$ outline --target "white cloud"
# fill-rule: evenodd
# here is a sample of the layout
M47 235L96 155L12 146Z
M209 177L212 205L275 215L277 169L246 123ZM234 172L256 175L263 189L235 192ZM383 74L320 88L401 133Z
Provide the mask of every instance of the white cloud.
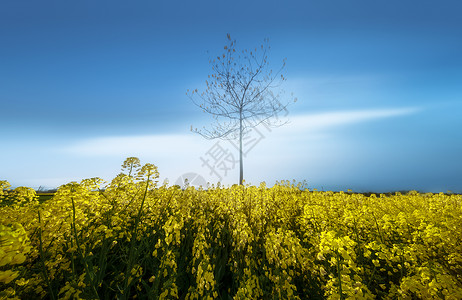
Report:
M71 154L97 156L120 156L126 155L133 156L145 154L160 156L174 156L181 155L187 152L194 152L202 148L199 137L192 135L186 135L172 134L170 135L152 135L130 136L115 136L94 138L80 141L64 148L62 150Z
M254 184L258 184L260 180L269 180L271 174L277 175L279 179L295 174L304 165L315 167L326 161L335 161L339 154L332 145L333 139L328 137L335 135L335 130L351 124L371 121L381 119L408 115L418 112L418 108L400 108L396 109L341 111L312 114L289 115L290 123L271 132L260 130L266 137L244 158L246 178L255 180ZM136 156L141 158L143 162L154 162L160 169L162 178L169 178L171 182L183 174L189 172L195 172L214 183L218 178L210 174L210 170L202 164L201 157L207 158L207 152L218 141L208 141L197 135L191 134L170 134L163 135L125 136L103 137L84 140L79 141L59 150L65 153L77 156L125 158L131 156ZM238 174L238 162L222 181L226 184L236 182ZM238 151L226 141L220 141L222 147L232 153L237 161Z
M200 156L203 156L217 141L208 141L199 136L191 134L170 134L168 135L152 135L104 137L82 140L58 150L59 152L74 156L98 157L103 160L118 158L122 160L132 156L139 157L142 163L153 163L158 166L161 173L161 181L168 177L170 182L174 182L178 177L187 172L197 172L204 171L201 166Z
M187 156L191 153L197 153L201 154L207 151L215 142L205 140L199 136L191 134L171 134L165 135L123 136L102 137L84 140L79 141L60 150L74 155L95 156L129 156L146 155L164 158L169 158ZM380 119L408 115L418 112L421 109L415 108L400 108L396 109L341 111L312 114L290 115L288 124L275 131L274 134L284 136L291 135L296 136L301 133L319 134L320 137L326 131L332 131L336 128L350 124L370 121Z
M410 108L386 109L360 110L346 111L340 111L312 114L308 114L289 116L290 122L290 129L296 131L322 132L330 129L334 129L345 125L369 121L386 118L408 115L416 113L422 109L412 107Z

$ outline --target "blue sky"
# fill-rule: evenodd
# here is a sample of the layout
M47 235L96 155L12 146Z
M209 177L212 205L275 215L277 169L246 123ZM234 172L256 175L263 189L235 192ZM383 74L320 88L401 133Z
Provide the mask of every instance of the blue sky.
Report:
M187 173L196 173L209 182L221 181L226 184L237 183L239 166L228 159L226 174L216 166L215 173L201 162L217 147L227 152L227 158L238 158L238 153L231 143L206 140L188 131L191 125L209 124L212 120L196 108L185 94L187 89L202 88L211 71L208 61L209 56L221 53L228 33L236 40L238 49L258 47L265 38L269 38L271 49L268 60L276 70L287 57L284 89L287 94L293 93L299 99L287 110L288 125L275 129L257 128L254 144L244 159L244 177L248 183L258 184L262 181L272 184L277 180L307 180L308 187L322 190L389 191L414 189L426 192L462 192L462 37L462 4L458 1L339 1L87 1L34 1L9 0L0 2L0 125L2 129L0 153L0 180L7 180L14 186L55 187L68 182L97 176L109 180L117 174L124 159L130 155L158 165L162 181L167 178L172 184Z

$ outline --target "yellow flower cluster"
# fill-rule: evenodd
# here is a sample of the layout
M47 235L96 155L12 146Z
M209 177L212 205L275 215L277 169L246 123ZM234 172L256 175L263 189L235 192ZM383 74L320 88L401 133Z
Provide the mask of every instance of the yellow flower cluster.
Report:
M21 224L17 223L14 223L8 226L0 224L0 267L4 267L6 266L10 267L21 264L26 260L26 256L30 251L31 248L28 239L26 232ZM8 283L15 279L19 274L19 272L9 269L4 271L0 271L0 282Z
M23 187L11 190L7 181L0 182L0 298L15 299L49 298L54 299L132 299L312 299L462 299L462 196L451 194L421 194L414 192L403 194L366 196L362 194L309 191L289 182L281 182L270 188L264 186L211 186L207 190L157 184L158 168L151 164L141 165L140 160L132 156L123 163L121 173L108 184L97 177L61 186L50 200L40 200L33 190Z

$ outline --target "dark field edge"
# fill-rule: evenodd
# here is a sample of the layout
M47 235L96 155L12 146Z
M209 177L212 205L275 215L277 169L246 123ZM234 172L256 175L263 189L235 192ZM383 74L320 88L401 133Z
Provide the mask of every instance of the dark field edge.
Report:
M410 193L410 192L414 193L416 192L419 194L431 194L429 193L419 192L420 191L412 190L398 190L400 191L380 192L372 192L374 191L366 192L343 191L332 191L330 192L337 193L342 193L350 195L363 195L367 197L369 197L372 195L384 195L388 197L395 196L396 194L400 194L405 195ZM51 190L44 192L40 191L36 191L37 195L41 201L50 199L53 197L57 190ZM462 193L456 193L448 191L449 192L443 192L444 195L462 195ZM315 190L318 192L326 192L328 191L323 191ZM431 193L432 194L441 194L439 193ZM312 192L314 190L308 190Z

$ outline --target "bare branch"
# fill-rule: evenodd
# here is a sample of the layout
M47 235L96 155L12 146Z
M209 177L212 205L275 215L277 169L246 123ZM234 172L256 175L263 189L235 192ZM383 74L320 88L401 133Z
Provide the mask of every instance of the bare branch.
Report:
M260 47L249 51L245 49L241 51L236 51L236 41L227 35L228 44L224 46L224 53L209 60L213 73L207 77L205 90L200 94L196 89L192 91L188 90L187 94L194 104L214 118L216 122L208 128L191 130L208 139L239 139L240 143L241 179L242 184L242 138L251 129L261 124L273 127L281 126L287 123L279 120L277 115L286 110L289 103L281 104L280 100L282 92L276 91L285 80L283 73L286 64L284 59L282 65L275 73L269 68L268 55L270 47L267 38Z

